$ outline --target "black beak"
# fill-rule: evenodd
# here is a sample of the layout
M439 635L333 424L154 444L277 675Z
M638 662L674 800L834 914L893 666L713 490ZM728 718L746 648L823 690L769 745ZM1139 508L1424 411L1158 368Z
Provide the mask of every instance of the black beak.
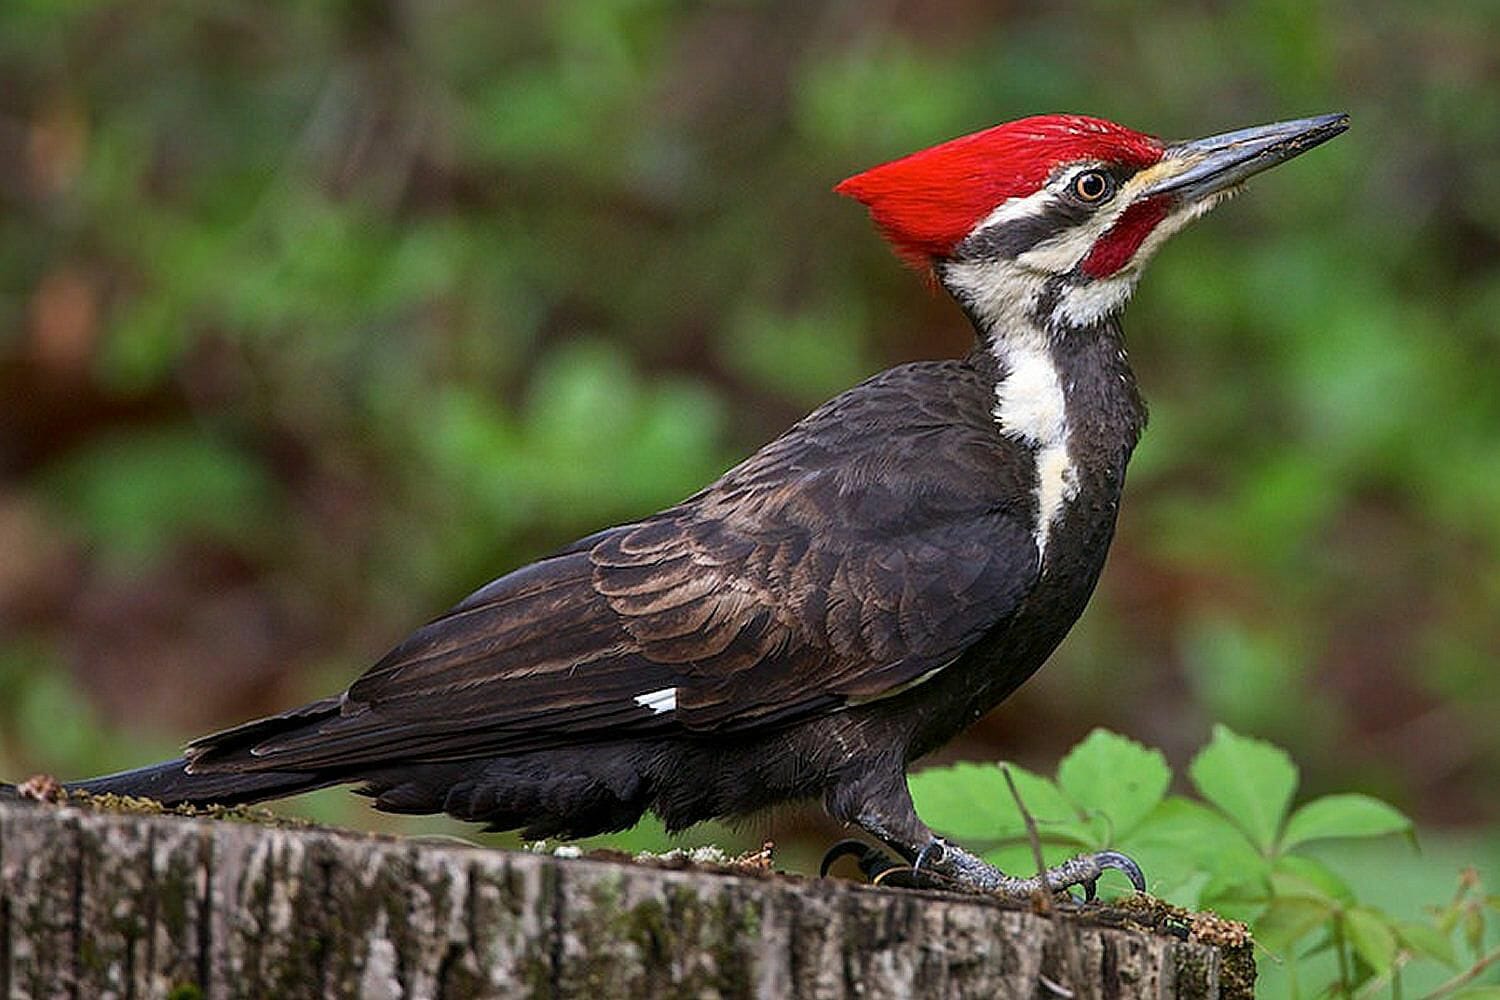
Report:
M1336 113L1242 129L1205 138L1171 144L1165 149L1162 160L1153 170L1167 169L1172 172L1144 190L1140 196L1144 198L1173 194L1185 202L1196 201L1234 186L1253 175L1290 159L1344 132L1349 124L1348 114Z

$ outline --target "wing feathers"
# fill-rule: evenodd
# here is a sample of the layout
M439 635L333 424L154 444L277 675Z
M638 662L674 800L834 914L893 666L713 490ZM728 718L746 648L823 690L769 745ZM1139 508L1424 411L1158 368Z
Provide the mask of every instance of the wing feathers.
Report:
M634 734L736 730L778 724L900 689L953 661L985 631L1003 624L1035 582L1038 561L1028 522L1033 481L1013 471L1032 467L992 425L992 387L979 380L960 393L952 384L980 376L959 363L898 368L831 402L700 494L647 520L605 530L489 584L403 642L351 686L342 701L311 714L213 736L196 749L195 765L269 769L500 754Z

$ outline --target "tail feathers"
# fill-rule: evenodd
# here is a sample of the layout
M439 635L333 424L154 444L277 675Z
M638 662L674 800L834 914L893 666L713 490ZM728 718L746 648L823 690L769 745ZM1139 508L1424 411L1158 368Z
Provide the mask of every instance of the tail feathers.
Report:
M261 744L315 729L319 725L339 715L341 700L338 696L316 701L280 714L259 719L194 740L186 748L186 759L200 769L206 770L218 765L232 765L233 761L256 757Z
M258 748L265 742L313 728L339 715L340 699L330 697L269 718L260 719L195 741L188 746L185 757L131 770L66 784L65 788L97 795L115 795L150 798L169 806L240 805L281 798L353 780L348 772L330 768L272 769L258 759ZM15 786L0 784L0 799L15 798L20 792Z
M320 772L291 772L285 771L188 773L185 759L180 758L132 770L67 784L66 788L96 795L111 794L154 799L168 806L239 805L286 797L349 780Z

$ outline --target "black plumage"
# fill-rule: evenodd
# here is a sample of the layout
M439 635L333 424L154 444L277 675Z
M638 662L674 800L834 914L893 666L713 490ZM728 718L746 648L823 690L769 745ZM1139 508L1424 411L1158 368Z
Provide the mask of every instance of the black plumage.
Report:
M673 830L710 818L742 816L788 800L821 798L834 817L863 827L907 858L974 887L1021 894L1038 882L1008 877L954 845L938 846L911 806L905 769L999 703L1043 663L1085 607L1111 542L1128 459L1146 420L1117 319L1134 277L1111 308L1094 309L1113 276L1086 272L1084 242L1074 261L1037 274L1022 254L1063 246L1100 212L1124 209L1057 201L1045 184L1024 194L1034 204L1011 237L979 228L930 263L975 323L978 343L967 359L910 364L886 371L833 399L699 493L658 514L601 531L495 580L402 642L338 696L193 741L181 760L78 783L77 789L153 796L168 803L251 802L338 783L356 783L382 810L444 813L533 836L579 836L626 828L651 809ZM1163 180L1201 168L1204 143L1172 147L1113 125L1138 160L1110 165L1124 199L1156 197ZM1104 867L1123 867L1140 883L1129 860L1107 852L1054 868L1047 885L1092 884ZM1300 147L1277 132L1257 168L1307 147L1310 127L1301 121ZM1219 189L1197 182L1172 210L1187 213ZM1047 126L1073 142L1095 120L1060 118ZM871 203L884 229L900 241L902 220ZM1245 163L1239 146L1223 178Z

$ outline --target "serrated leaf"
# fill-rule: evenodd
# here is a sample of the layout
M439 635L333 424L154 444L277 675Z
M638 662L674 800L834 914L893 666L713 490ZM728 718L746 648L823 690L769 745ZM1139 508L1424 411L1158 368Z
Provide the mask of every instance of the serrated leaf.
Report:
M1286 856L1276 860L1271 876L1272 893L1276 896L1298 896L1322 898L1331 904L1346 905L1354 902L1354 894L1346 882L1323 863L1314 859L1300 856Z
M1128 837L1125 843L1132 846L1137 844L1168 847L1181 852L1212 874L1255 876L1269 871L1266 859L1256 852L1247 837L1221 813L1200 803L1175 795L1164 798Z
M1448 936L1432 925L1414 922L1403 922L1396 926L1397 935L1403 944L1413 952L1440 962L1450 967L1457 968L1457 958Z
M1013 842L1024 842L1026 835L1023 820L999 765L963 763L947 767L927 769L910 776L909 785L918 814L937 832L982 852ZM1077 817L1077 810L1051 781L1014 765L1009 765L1019 793L1038 826L1038 831L1045 844L1064 843L1070 851L1093 846L1092 837Z
M1005 873L1021 877L1029 877L1037 873L1037 867L1030 843L1011 843L1004 846L983 852L982 857ZM1059 864L1077 853L1076 847L1052 844L1043 846L1043 855L1044 865L1048 867Z
M1333 910L1318 900L1299 897L1274 899L1252 926L1255 941L1272 952L1285 958L1292 947L1300 940L1330 920Z
M1288 850L1300 844L1321 839L1357 837L1371 837L1411 831L1412 822L1395 808L1373 797L1356 793L1323 796L1297 809L1287 823L1280 845L1280 850Z
M1201 893L1213 876L1225 876L1241 880L1259 878L1269 871L1269 861L1256 852L1243 834L1220 813L1203 804L1177 796L1167 796L1116 847L1140 863L1152 894L1191 909L1203 905Z
M1091 830L1081 819L1078 807L1051 780L1036 774L1014 764L1006 763L1001 766L1009 769L1023 803L1038 825L1039 833L1045 841L1062 840L1080 847L1092 848L1105 846L1098 843ZM1013 800L1007 787L1004 792L1008 802Z
M908 783L918 814L937 832L960 842L975 841L996 841L1017 835L1023 828L1022 820L998 767L991 764L960 763L951 766L926 769L911 775Z
M1102 728L1096 728L1066 755L1059 766L1058 783L1062 791L1086 812L1102 817L1103 846L1112 846L1134 829L1164 797L1171 780L1171 772L1162 753Z
M1270 853L1298 782L1298 769L1284 751L1267 742L1240 736L1222 725L1216 725L1212 740L1191 762L1189 770L1193 783L1203 797L1220 809L1249 836L1253 844L1264 853Z
M1361 958L1380 976L1391 971L1397 952L1397 937L1390 921L1384 914L1362 907L1356 907L1345 912L1344 917L1345 932L1350 943Z

